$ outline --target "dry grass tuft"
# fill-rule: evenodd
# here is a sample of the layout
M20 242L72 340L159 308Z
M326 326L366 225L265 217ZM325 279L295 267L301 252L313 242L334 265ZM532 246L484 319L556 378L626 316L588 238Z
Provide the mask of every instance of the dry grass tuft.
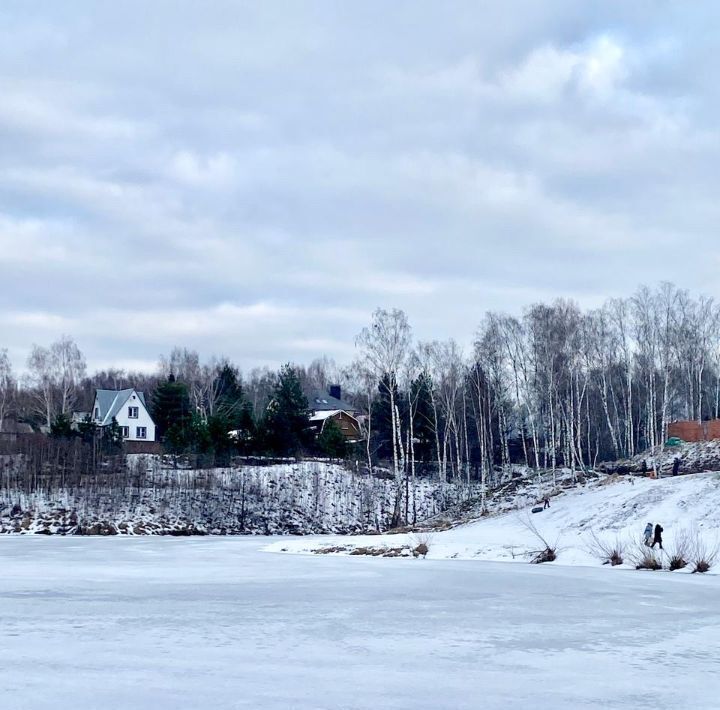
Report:
M689 535L689 558L693 567L692 573L706 573L714 566L717 560L720 549L717 540L713 543L707 543L696 528Z
M595 532L591 531L590 535L591 539L587 547L590 554L598 558L604 565L609 564L613 566L623 565L626 545L617 535L614 541L610 542L603 540L597 536Z
M662 561L655 549L647 546L644 541L644 537L639 537L632 545L629 549L627 556L636 569L658 570L662 570Z
M668 550L669 559L668 568L670 571L674 571L685 568L687 566L693 544L693 532L686 530L679 530Z

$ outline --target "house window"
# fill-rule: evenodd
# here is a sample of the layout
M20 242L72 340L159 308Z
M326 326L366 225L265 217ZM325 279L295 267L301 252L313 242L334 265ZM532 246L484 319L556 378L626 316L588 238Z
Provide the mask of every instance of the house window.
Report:
M129 427L127 426L121 426L120 429L121 429L122 437L125 439L129 438L130 434L129 433Z
M128 407L128 418L133 419L137 419L139 415L139 409L140 408L132 406Z
M139 439L146 439L147 437L147 431L146 427L136 427L136 438Z
M96 407L94 410L94 418L97 420L99 420L100 416L99 415L99 408Z

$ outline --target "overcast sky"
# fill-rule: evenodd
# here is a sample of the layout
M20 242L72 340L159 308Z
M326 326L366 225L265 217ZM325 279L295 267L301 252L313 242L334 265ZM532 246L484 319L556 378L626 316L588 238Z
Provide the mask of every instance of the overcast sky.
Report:
M3 0L0 10L0 344L21 369L32 343L47 344L64 333L74 336L92 368L115 366L150 369L175 344L229 357L244 368L329 355L344 363L352 357L354 337L377 307L406 309L417 338L455 338L467 344L486 309L519 312L532 302L567 296L588 307L664 279L720 297L720 218L717 53L718 4L711 2L410 2L95 2Z

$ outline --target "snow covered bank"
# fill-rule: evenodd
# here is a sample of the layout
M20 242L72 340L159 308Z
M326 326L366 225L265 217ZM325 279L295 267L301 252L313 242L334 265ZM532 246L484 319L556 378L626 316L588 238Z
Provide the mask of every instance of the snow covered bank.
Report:
M305 462L261 467L245 466L239 468L204 470L172 470L137 465L137 476L129 472L121 485L111 474L89 479L81 486L53 491L27 492L7 485L0 488L0 533L75 534L105 535L128 534L194 535L199 534L277 534L344 533L387 530L390 526L395 508L396 488L394 481L366 475L356 475L338 465L318 462ZM409 488L408 510L418 521L430 517L468 496L467 487L422 480Z
M712 548L718 541L717 532L720 528L720 473L707 473L656 480L621 477L604 478L553 497L550 508L534 515L529 508L480 519L452 529L431 534L427 559L459 558L464 559L527 561L540 547L540 542L528 529L527 523L535 525L539 533L552 544L558 542L559 552L557 564L577 564L600 565L600 561L589 551L593 531L601 540L612 541L618 538L634 543L639 539L647 522L660 523L664 528L665 548L671 548L676 537L693 528ZM314 553L328 547L341 548L337 553L351 554L356 548L386 546L390 548L415 547L419 539L416 534L345 538L333 536L327 539L297 540L275 543L267 548L271 551Z

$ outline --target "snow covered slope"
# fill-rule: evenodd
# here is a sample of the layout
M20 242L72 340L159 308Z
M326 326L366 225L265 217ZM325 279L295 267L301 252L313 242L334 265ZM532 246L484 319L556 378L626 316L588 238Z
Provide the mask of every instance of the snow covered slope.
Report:
M677 537L691 530L695 531L712 547L717 541L716 531L720 525L720 473L706 473L657 480L622 477L608 477L551 498L551 508L532 515L530 507L521 510L487 517L446 531L431 533L427 558L450 558L525 561L543 545L527 527L530 522L551 545L558 543L558 564L601 564L590 551L593 532L602 540L609 541L619 538L633 544L640 538L646 522L659 523L664 527L665 548L671 547ZM385 545L389 547L416 546L425 536L410 534L344 538L308 539L270 545L270 551L313 552L327 546L344 547L347 555L357 547Z
M153 468L135 478L131 476L119 481L110 476L72 488L28 493L17 487L4 485L0 491L0 533L111 535L281 534L369 532L388 529L392 523L397 490L395 482L386 478L356 474L338 465L318 461L268 466L247 466L225 469L180 470ZM477 489L420 479L410 490L408 509L416 512L418 521L429 518L477 493Z

